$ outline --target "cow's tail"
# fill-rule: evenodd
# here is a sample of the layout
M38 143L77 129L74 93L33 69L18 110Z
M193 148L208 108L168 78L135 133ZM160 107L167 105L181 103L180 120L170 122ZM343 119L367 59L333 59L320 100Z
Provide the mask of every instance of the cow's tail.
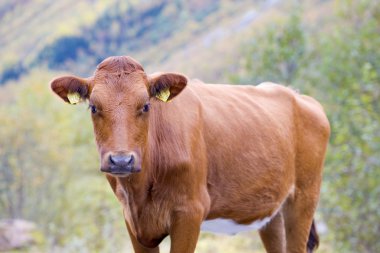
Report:
M311 226L311 227L307 244L307 252L309 253L313 253L315 249L317 249L319 245L319 237L316 228L314 219Z

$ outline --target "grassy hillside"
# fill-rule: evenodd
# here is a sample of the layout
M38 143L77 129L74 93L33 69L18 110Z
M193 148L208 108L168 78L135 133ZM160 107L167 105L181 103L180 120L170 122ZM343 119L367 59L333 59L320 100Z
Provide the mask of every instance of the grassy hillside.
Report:
M250 1L246 0L232 1L167 1L163 0L150 2L128 1L119 2L115 1L94 1L45 1L3 2L0 8L0 22L5 25L0 26L0 52L3 56L0 61L0 84L12 79L18 78L32 69L42 65L54 70L63 70L81 75L90 75L97 64L103 59L111 55L131 55L143 63L148 71L166 70L181 71L190 76L204 79L212 82L228 82L228 77L225 73L230 71L244 52L240 49L242 41L248 41L256 32L274 21L281 22L295 6L292 2L270 1ZM311 24L322 16L327 16L328 12L321 13L319 9L330 10L322 6L331 5L331 1L315 1L309 0L303 5L296 8L304 9L306 18L313 19ZM222 61L213 60L221 57ZM207 62L214 62L210 66Z
M31 64L35 62L37 55L48 45L63 36L72 36L80 33L83 26L90 26L116 1L90 1L92 0L78 1L73 0L61 1L33 0L25 0L21 1L2 1L0 5L0 53L2 56L0 62L0 73L6 70L14 69L17 77L17 71L23 72L23 70L30 68Z
M214 46L223 45L236 46L242 37L236 35L248 30L261 14L262 10L266 12L265 16L271 15L269 9L277 5L279 1L255 1L241 0L232 2L228 1L167 1L162 0L151 2L127 1L120 2L66 1L57 1L53 3L48 1L28 1L21 3L5 2L1 7L1 23L0 38L2 58L0 64L0 84L19 77L35 67L44 65L51 69L69 71L84 75L89 75L97 64L106 57L112 55L131 55L143 63L151 71L168 67L192 73L183 67L184 63L190 61L186 66L197 65L204 61L201 56L205 50L210 49L212 55L218 56L219 52L214 50ZM185 54L182 58L177 56ZM14 18L26 12L18 18Z

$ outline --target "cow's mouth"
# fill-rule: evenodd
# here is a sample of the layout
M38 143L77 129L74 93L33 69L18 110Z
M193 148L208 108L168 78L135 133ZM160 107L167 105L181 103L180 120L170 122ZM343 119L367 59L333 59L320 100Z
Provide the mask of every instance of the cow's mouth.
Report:
M141 169L133 166L119 167L113 166L111 166L107 168L101 168L100 170L105 173L120 177L127 176L131 174L137 173L141 171Z

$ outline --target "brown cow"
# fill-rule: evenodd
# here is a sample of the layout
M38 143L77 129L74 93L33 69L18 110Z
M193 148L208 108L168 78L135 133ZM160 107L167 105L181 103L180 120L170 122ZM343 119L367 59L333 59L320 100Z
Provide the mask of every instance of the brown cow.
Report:
M299 94L288 88L273 83L264 83L257 86L225 85L208 85L196 80L189 80L182 75L173 73L146 75L141 65L129 56L109 57L99 65L93 77L85 79L72 76L63 76L52 81L51 86L54 92L67 102L75 103L79 100L88 100L91 112L97 144L101 159L101 171L105 172L110 185L123 206L125 220L135 252L159 252L159 243L169 234L171 239L171 253L194 252L201 227L213 231L217 223L218 229L233 233L249 228L258 228L267 252L311 252L318 246L318 237L315 230L313 219L319 196L324 158L330 132L329 123L320 104L313 98Z

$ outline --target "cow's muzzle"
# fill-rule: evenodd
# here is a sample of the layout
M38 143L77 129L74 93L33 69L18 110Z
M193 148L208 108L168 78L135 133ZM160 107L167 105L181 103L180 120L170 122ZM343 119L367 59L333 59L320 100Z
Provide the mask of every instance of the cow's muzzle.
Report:
M137 155L133 152L127 153L122 153L118 152L120 153L109 153L106 158L107 160L106 165L100 169L102 172L109 173L116 176L126 176L132 173L136 173L141 171L139 164Z

